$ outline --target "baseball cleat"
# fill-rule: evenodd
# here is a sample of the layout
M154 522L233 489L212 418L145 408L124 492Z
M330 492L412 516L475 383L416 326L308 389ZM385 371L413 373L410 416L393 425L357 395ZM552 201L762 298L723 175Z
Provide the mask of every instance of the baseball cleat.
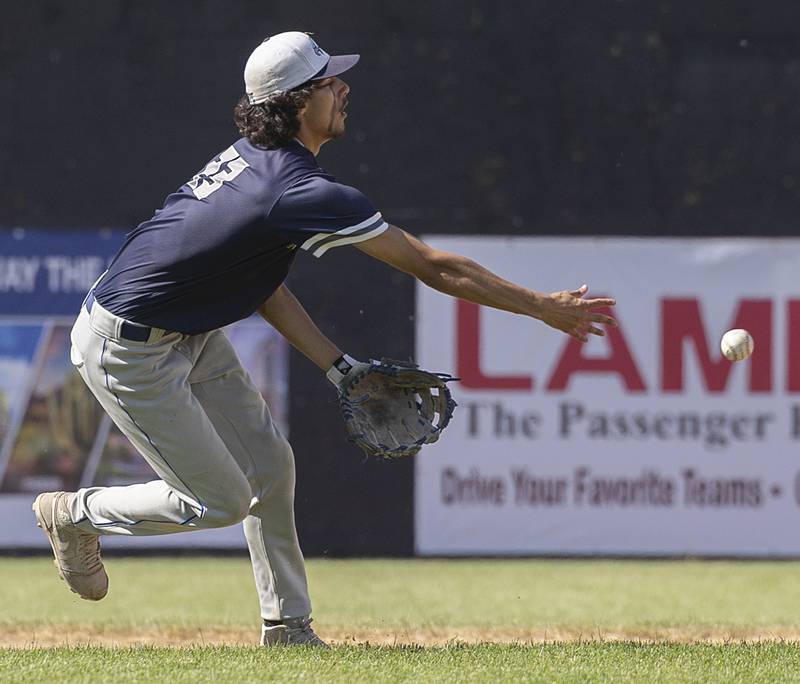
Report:
M38 495L32 507L37 519L37 524L45 533L51 545L55 558L54 562L59 572L59 576L64 580L71 590L84 599L97 601L105 597L108 590L109 581L101 560L99 535L83 532L71 520L68 506L70 494L66 492L49 492Z
M288 619L278 624L263 624L262 629L261 645L270 646L302 646L330 648L328 644L318 637L311 627L312 618L300 618Z

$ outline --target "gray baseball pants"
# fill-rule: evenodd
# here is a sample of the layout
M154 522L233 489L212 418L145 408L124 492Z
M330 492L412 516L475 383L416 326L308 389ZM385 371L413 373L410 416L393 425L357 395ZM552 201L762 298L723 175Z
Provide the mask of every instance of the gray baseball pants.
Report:
M271 620L305 616L311 612L303 559L296 534L293 509L295 480L294 459L290 445L274 425L265 402L240 363L226 336L220 331L189 336L153 328L146 342L129 341L120 336L123 321L94 302L90 314L84 306L72 330L72 361L100 404L153 468L160 479L141 484L115 487L92 487L79 490L73 504L72 519L81 529L99 534L154 535L233 525L242 521L249 549L263 618Z

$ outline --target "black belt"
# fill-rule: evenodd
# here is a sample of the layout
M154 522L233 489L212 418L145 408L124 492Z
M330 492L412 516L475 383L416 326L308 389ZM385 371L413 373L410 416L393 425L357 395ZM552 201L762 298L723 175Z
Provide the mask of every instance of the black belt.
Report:
M152 328L147 326L130 322L123 320L120 329L120 337L129 340L142 342L146 342L149 340ZM85 304L87 310L90 314L94 303L94 296L93 291L88 294Z

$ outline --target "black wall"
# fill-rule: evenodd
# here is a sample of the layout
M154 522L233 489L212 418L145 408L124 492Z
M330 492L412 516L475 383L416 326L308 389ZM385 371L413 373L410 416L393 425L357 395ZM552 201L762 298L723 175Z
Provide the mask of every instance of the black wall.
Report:
M347 77L351 90L347 137L322 149L321 164L340 179L363 189L389 220L416 233L756 235L796 234L800 177L800 8L795 1L657 2L579 0L556 2L443 1L422 3L338 2L275 3L234 1L30 0L0 5L0 225L59 227L133 226L150 215L164 197L236 137L230 110L242 91L241 71L247 56L264 36L285 30L309 30L329 52L361 52L363 62ZM292 439L298 460L298 525L308 554L400 554L412 552L412 462L367 463L345 443L330 387L308 361L292 356ZM290 284L323 329L356 357L413 355L413 286L409 279L350 250L318 260L300 257ZM566 283L541 283L542 290L565 287Z

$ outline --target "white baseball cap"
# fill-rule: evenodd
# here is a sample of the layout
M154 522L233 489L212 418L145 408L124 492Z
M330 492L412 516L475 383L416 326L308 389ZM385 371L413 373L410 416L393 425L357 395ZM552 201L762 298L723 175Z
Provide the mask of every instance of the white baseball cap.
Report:
M277 34L266 39L252 52L245 66L244 75L246 93L250 103L257 104L266 101L271 95L288 91L310 80L316 80L335 76L348 70L358 62L360 56L356 54L336 56L331 56L326 52L306 33L293 31Z

